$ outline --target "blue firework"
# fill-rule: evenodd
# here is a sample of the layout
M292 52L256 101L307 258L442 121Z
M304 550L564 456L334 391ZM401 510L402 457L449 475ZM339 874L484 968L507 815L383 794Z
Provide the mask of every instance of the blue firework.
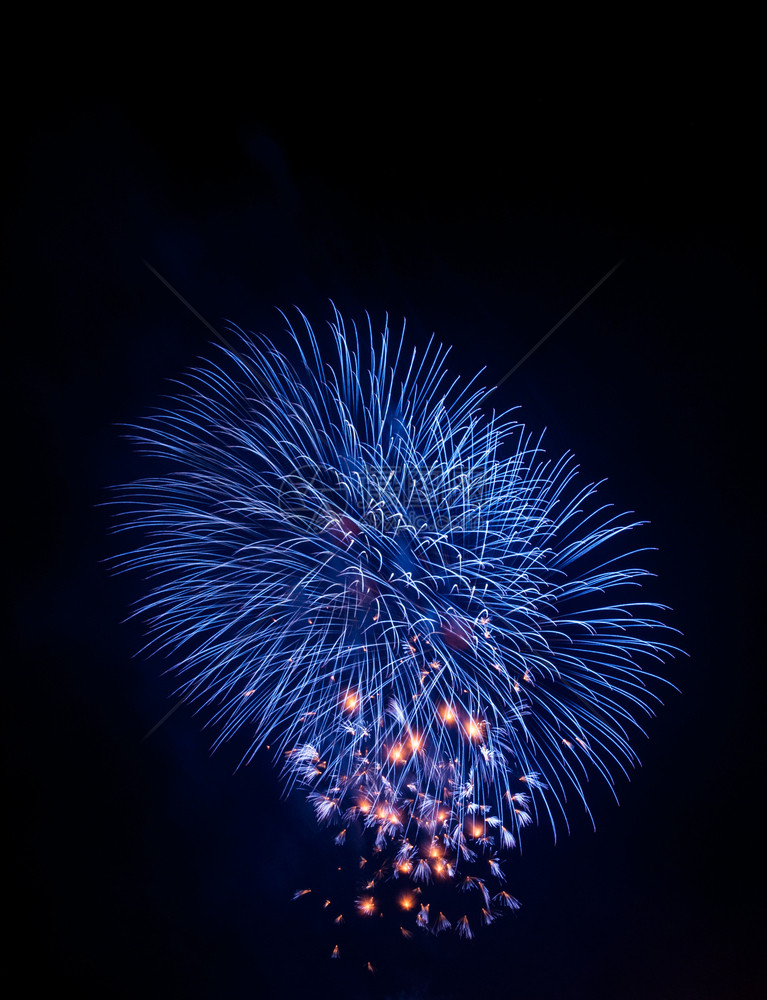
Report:
M304 786L320 821L330 823L340 845L354 823L366 832L383 858L367 883L410 882L413 927L472 936L470 919L423 907L422 889L442 879L453 882L461 899L475 898L477 920L487 923L517 903L504 888L500 857L518 840L520 828L546 814L556 824L572 791L585 805L584 780L595 770L607 779L636 760L629 740L655 699L646 684L672 651L654 605L627 599L644 576L629 537L638 522L600 503L595 484L582 484L572 457L551 458L512 413L494 414L476 380L465 386L445 372L446 351L432 343L422 357L405 349L403 338L346 325L335 312L332 357L325 357L307 320L300 333L288 325L293 362L267 341L241 336L240 348L192 372L169 405L132 432L138 446L165 464L164 473L123 490L123 523L143 530L141 546L124 556L120 566L148 573L154 586L142 605L157 647L174 654L183 699L198 703L222 741L246 733L248 758L267 743L283 762L287 784ZM376 911L375 895L361 894L356 905L361 916Z

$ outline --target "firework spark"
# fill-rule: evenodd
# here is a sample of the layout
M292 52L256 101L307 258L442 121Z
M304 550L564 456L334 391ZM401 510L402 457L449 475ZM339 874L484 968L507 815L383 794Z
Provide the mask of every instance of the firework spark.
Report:
M405 938L417 931L471 938L479 928L519 905L506 887L501 857L518 843L522 828L543 817L560 824L569 791L585 804L584 784L592 771L606 778L636 761L629 735L654 702L645 668L663 662L673 651L655 605L626 600L626 589L648 574L633 563L637 550L625 544L637 521L610 513L593 484L579 485L577 466L568 454L553 461L514 415L487 413L487 391L447 376L444 350L431 344L422 357L406 351L402 339L346 326L336 311L330 359L304 317L301 334L289 326L294 363L270 344L241 335L241 352L225 349L222 363L194 370L170 405L131 431L138 447L167 466L161 477L143 480L121 492L123 525L143 530L143 543L123 557L119 566L148 573L155 585L141 607L152 627L154 647L174 653L181 681L180 696L204 709L221 742L242 731L248 735L247 760L267 743L284 763L286 787L303 786L320 823L331 826L337 847L359 850L359 888L349 912L368 917L390 903ZM452 904L428 902L445 885L452 887Z

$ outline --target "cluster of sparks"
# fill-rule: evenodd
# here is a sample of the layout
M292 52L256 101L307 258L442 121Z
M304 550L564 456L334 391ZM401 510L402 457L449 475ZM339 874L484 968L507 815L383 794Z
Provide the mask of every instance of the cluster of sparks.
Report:
M396 788L360 749L357 771L327 793L314 791L309 796L319 822L333 826L335 845L345 849L353 841L350 863L358 872L358 894L353 906L358 917L389 916L398 922L400 935L408 940L421 931L440 935L452 930L462 939L472 939L478 926L488 925L520 904L507 889L502 859L517 843L518 830L532 822L529 792L506 793L511 828L504 825L502 817L476 799L472 774L464 781L457 758L428 764L439 772L433 777L443 785L441 798L423 793L414 781ZM290 753L291 762L311 785L321 776L324 765L313 747L305 746ZM406 746L398 745L388 754L398 766L407 767L409 756L425 756L425 741L414 734ZM347 918L328 898L322 908L330 911L335 924L340 927ZM297 891L295 899L310 895L311 889ZM519 781L534 784L535 778L522 776ZM340 956L339 944L334 945L332 957ZM473 739L482 738L478 727Z
M173 404L132 431L141 448L166 462L166 473L123 490L125 526L145 529L143 544L123 557L122 566L150 573L156 585L142 608L151 620L156 646L176 653L182 696L204 707L222 742L242 730L250 734L245 760L267 744L283 762L287 787L301 786L340 848L354 842L358 871L357 916L371 917L385 904L402 915L401 933L452 933L465 938L518 905L506 883L502 857L518 843L521 828L544 817L561 823L569 791L585 805L584 784L593 770L607 778L636 760L629 740L638 715L651 710L644 666L672 653L652 604L626 602L624 589L648 574L631 563L622 540L637 523L598 504L595 485L579 486L571 457L549 460L536 440L509 414L484 414L488 392L446 380L444 351L430 346L420 359L388 335L347 329L335 313L334 363L328 364L308 321L302 337L288 329L298 360L292 364L270 344L243 337L241 352L226 350L225 366L195 370ZM324 907L338 924L351 917L326 902ZM442 906L445 885L452 887L452 902Z

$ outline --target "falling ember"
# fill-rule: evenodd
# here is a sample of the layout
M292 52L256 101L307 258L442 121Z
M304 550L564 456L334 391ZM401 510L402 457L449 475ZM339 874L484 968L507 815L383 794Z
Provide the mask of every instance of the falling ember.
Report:
M493 902L498 906L513 909L518 909L519 905L518 901L508 893L504 891L502 891L493 898Z
M480 723L473 719L470 719L468 725L468 734L471 739L478 740L482 738L482 728Z
M358 900L357 907L359 913L364 916L371 916L375 913L376 909L375 899L371 895Z
M431 880L431 869L427 859L420 859L417 863L413 875L413 879L418 882L427 882Z
M459 936L467 940L471 940L474 937L469 923L468 918L465 914L458 923L457 928L457 932Z
M455 714L452 708L446 705L441 708L439 713L441 718L444 723L449 724L455 722L456 718Z

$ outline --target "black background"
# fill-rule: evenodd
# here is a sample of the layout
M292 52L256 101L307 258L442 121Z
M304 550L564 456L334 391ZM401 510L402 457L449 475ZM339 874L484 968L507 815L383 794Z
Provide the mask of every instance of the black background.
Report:
M641 63L621 76L620 61L588 87L577 70L547 90L542 77L448 59L394 85L396 63L359 53L327 80L321 56L309 65L296 53L257 69L245 64L231 84L201 58L148 77L139 59L117 87L79 69L53 76L44 99L21 108L13 138L6 213L10 311L6 331L12 411L7 446L10 548L22 557L8 584L13 591L6 757L11 767L10 820L15 846L6 858L25 980L49 979L86 997L519 997L525 1000L751 998L763 995L761 874L762 650L757 582L763 532L761 458L757 282L765 262L757 243L757 165L747 86L708 61L673 68L662 82ZM143 581L111 576L103 562L119 545L109 534L108 487L148 471L121 438L118 424L142 417L197 356L211 354L212 334L141 262L147 260L218 330L229 320L280 339L285 323L274 308L300 307L319 328L330 316L330 298L346 317L407 320L410 340L453 344L452 369L496 382L620 259L617 272L497 391L497 406L517 406L531 428L546 428L549 451L573 450L589 479L608 478L608 499L650 521L642 542L654 546L652 596L669 604L688 655L667 667L673 690L637 748L644 766L617 786L620 807L595 780L591 796L597 829L576 811L570 837L532 830L510 870L523 909L467 946L425 947L393 954L373 976L354 963L331 963L326 935L289 899L329 854L301 800L283 801L268 759L239 770L236 744L210 756L211 736L185 706L142 740L174 703L166 662L141 656L141 623L125 619Z

